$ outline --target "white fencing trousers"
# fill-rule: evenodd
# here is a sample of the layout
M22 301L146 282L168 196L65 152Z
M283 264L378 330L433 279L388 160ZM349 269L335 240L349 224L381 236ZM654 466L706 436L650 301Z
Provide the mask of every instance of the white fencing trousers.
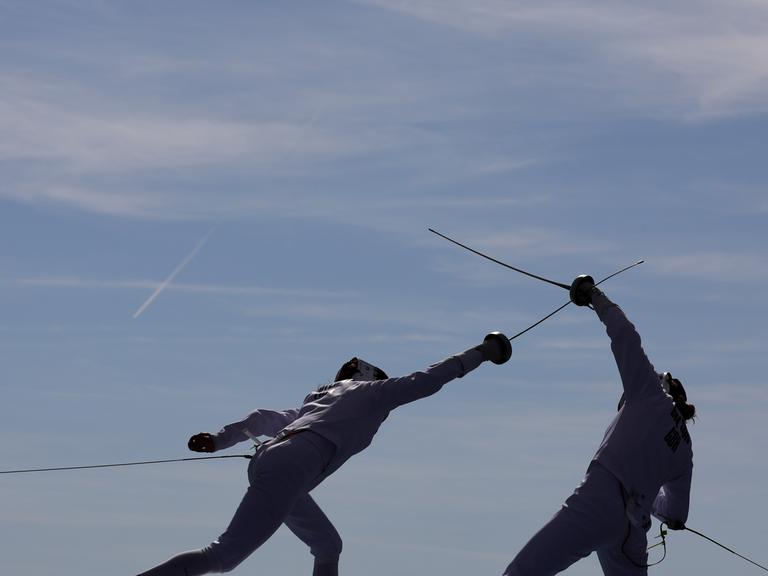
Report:
M630 524L626 516L621 484L615 476L597 462L593 460L582 483L566 501L561 509L523 548L504 572L504 576L550 576L561 572L577 561L588 556L595 550L605 576L647 576L647 540L645 531Z
M283 522L298 537L310 547L310 551L315 558L314 576L337 576L338 562L342 547L341 539L334 527L308 493L323 479L324 471L335 451L335 445L313 432L305 431L273 444L267 444L251 460L248 470L250 485L226 530L214 542L204 549L183 553L139 576L197 576L211 572L230 572L271 537Z

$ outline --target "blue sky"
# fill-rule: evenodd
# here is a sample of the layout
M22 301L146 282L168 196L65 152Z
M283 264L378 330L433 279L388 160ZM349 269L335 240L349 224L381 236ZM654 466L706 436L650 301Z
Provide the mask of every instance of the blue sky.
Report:
M185 457L187 436L237 420L255 407L291 408L353 355L361 355L393 374L413 371L478 343L490 329L516 333L565 301L566 292L487 263L426 232L430 226L515 265L567 283L580 272L601 277L642 257L647 262L604 286L637 325L655 367L682 378L701 415L693 428L695 473L690 525L764 562L768 391L765 283L768 279L765 135L768 121L768 7L754 0L657 2L524 2L436 0L320 2L124 2L68 0L29 3L0 0L0 392L0 458L4 469ZM393 412L372 445L316 490L316 496L345 539L344 574L498 574L577 485L615 409L620 384L602 326L591 311L570 307L515 342L514 358L503 367L485 366L432 397ZM3 565L10 574L135 574L182 550L205 545L224 528L246 485L244 463L222 461L1 478L0 519ZM674 533L666 560L654 573L751 573L752 567L690 534ZM241 566L239 573L309 573L310 556L285 529ZM207 241L154 302L135 320L138 308L212 229ZM575 576L597 572L592 557L567 571Z

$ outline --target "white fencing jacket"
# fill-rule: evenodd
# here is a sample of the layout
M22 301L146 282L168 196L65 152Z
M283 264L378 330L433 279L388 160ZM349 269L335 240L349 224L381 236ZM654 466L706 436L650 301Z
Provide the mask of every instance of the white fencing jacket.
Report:
M662 389L660 376L648 359L641 345L640 336L619 307L602 294L594 294L593 305L601 321L605 324L622 382L626 401L606 431L603 441L594 458L616 476L624 486L628 517L635 525L646 528L650 527L650 513L665 522L674 521L685 522L688 514L692 469L692 443L684 420L674 405L673 398Z
M248 439L246 431L254 436L265 436L278 437L305 430L310 430L324 437L335 445L336 451L325 472L326 476L333 472L349 458L367 447L383 422L396 407L433 394L440 390L444 384L477 368L483 361L481 352L476 349L471 349L430 366L424 371L415 372L407 376L374 381L343 380L323 386L308 395L300 408L283 411L256 410L243 420L225 426L213 437L216 450L225 449Z

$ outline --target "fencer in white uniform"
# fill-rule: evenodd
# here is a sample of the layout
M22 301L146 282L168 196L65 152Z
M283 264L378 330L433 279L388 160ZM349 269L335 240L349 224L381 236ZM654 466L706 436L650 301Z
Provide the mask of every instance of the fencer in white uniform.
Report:
M686 424L695 414L695 407L687 402L687 396L682 384L668 373L657 373L643 350L639 334L620 308L595 287L592 277L580 276L572 283L571 298L575 304L585 306L591 304L606 328L623 386L623 393L618 412L609 426L581 484L553 517L521 550L504 572L504 576L549 576L561 572L580 559L596 551L604 574L608 576L643 576L647 574L647 533L653 515L673 529L682 529L687 519L692 472L692 443Z
M336 576L343 542L334 527L308 493L352 456L366 448L389 413L399 406L436 393L449 381L462 377L487 360L501 365L511 357L511 344L503 334L495 332L487 335L482 344L407 376L389 379L384 372L356 357L342 366L333 383L321 387L308 395L300 408L284 411L256 410L243 420L225 426L217 434L201 433L190 437L189 449L202 452L214 452L260 436L272 437L258 448L248 467L249 486L227 529L207 547L180 554L139 576L195 576L213 572L229 572L260 547L283 523L307 545L314 559L313 576Z

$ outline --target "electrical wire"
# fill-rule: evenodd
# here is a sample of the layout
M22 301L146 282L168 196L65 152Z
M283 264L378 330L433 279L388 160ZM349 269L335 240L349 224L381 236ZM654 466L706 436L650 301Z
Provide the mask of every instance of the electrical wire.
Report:
M227 455L183 458L162 460L140 461L123 463L77 466L55 467L46 468L26 469L0 471L0 474L17 474L37 472L46 472L57 471L90 469L120 467L156 464L176 462L183 462L216 459L239 458L251 459L253 455L244 455Z
M661 541L647 548L646 552L659 546L663 546L663 553L660 559L652 563L640 563L636 561L626 552L625 547L631 534L632 524L627 520L628 526L627 534L622 544L621 549L624 556L635 566L641 568L647 568L658 565L665 560L667 552L666 540L667 530L663 529L666 524L662 522L659 527L660 533L656 538L661 540Z
M768 568L736 552L730 548L703 534L686 526L682 529L693 533L711 542L744 560L768 572Z

